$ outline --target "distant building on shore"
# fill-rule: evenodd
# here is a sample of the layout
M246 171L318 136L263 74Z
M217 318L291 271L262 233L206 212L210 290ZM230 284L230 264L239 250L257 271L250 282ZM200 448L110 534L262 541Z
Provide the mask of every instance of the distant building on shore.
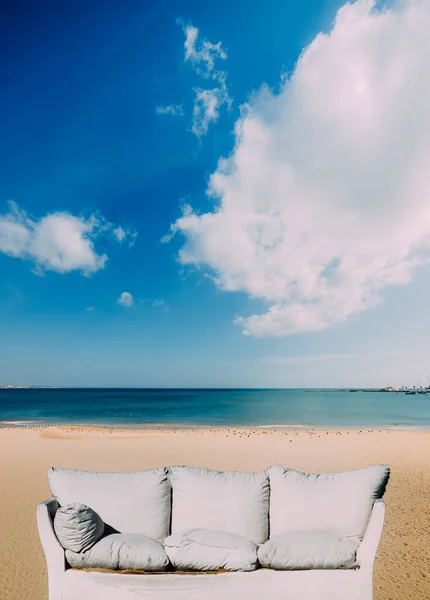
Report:
M25 389L29 388L29 386L21 385L0 385L0 389Z

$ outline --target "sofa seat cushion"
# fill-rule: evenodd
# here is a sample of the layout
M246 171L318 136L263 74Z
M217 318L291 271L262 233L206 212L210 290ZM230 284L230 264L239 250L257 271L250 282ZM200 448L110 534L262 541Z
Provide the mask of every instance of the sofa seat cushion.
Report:
M162 571L167 568L169 561L162 544L154 539L140 534L110 534L101 539L87 551L77 552L66 550L66 558L70 566L74 568L85 568L138 571Z
M166 552L173 566L178 570L193 571L215 571L219 569L224 569L232 571L251 571L257 569L257 547L255 543L245 537L220 531L201 529L193 529L173 534L165 540L164 544Z
M257 543L264 543L268 538L269 488L269 479L266 472L220 472L204 468L192 467L171 467L171 478L173 499L172 512L172 534L191 529L207 529L215 531L223 531L245 537Z
M147 471L129 472L96 472L51 468L48 472L48 478L51 490L61 506L78 502L89 506L99 514L104 523L120 533L138 533L162 541L170 533L171 489L169 474L167 468L159 468Z
M281 534L270 539L258 549L258 558L262 567L278 570L325 569L348 569L357 567L356 554L360 542L359 538L341 538L336 533L328 531L297 531Z
M366 529L372 508L375 500L383 496L389 476L389 467L385 465L377 465L347 472L315 474L309 474L279 466L273 466L268 469L271 490L270 501L270 536L274 537L286 532L305 531L332 531L337 533L339 537L362 537Z
M104 533L104 523L98 514L88 506L78 503L73 503L59 508L55 514L54 523L54 529L57 537L63 548L76 552L81 552L89 549L101 538Z

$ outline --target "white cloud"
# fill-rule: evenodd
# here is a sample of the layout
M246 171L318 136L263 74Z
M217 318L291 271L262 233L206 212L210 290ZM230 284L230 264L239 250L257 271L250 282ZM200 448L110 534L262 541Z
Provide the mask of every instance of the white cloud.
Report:
M226 103L230 106L231 103L225 83L225 82L219 87L208 90L197 88L195 90L195 98L193 110L193 118L192 131L198 138L206 134L208 130L209 124L218 120L221 106Z
M299 355L272 357L259 359L259 362L271 364L301 364L327 362L343 360L357 360L362 359L373 360L385 357L394 357L403 356L405 352L391 351L392 352L374 353L335 353Z
M156 113L162 115L183 116L184 114L183 108L181 104L178 104L174 105L156 106Z
M191 25L187 25L183 27L185 35L185 61L191 61L198 73L204 77L210 77L218 80L220 72L214 69L216 59L227 60L227 53L222 47L219 41L216 45L210 42L205 38L200 40L199 33L199 29Z
M104 267L107 259L107 254L98 254L92 240L98 235L103 224L99 217L93 215L88 218L78 217L62 212L49 214L37 221L32 219L13 202L9 202L10 212L0 216L0 251L13 257L31 260L35 262L35 273L41 275L45 269L63 273L78 270L88 275Z
M152 306L156 308L161 308L164 312L168 312L170 310L168 305L167 305L163 299L154 299L152 303Z
M88 306L85 310L88 312L93 312L95 309L95 307L93 306Z
M185 214L171 227L171 233L180 232L187 238L178 258L184 264L196 264L207 268L220 288L230 291L243 291L269 305L266 312L236 319L246 334L258 336L280 336L303 331L319 331L341 323L381 302L387 286L409 282L414 267L430 262L430 82L427 71L430 64L430 3L420 0L401 1L390 9L377 10L372 0L363 0L341 7L330 34L319 34L302 54L290 78L277 93L264 85L244 109L236 125L236 144L229 159L221 159L210 180L208 194L219 200L215 211L204 214Z
M31 272L35 275L39 277L43 277L45 276L45 272L41 266L37 264L31 269Z
M122 292L120 296L117 301L117 304L126 308L131 308L135 305L133 296L128 292Z
M126 231L120 226L113 230L113 234L115 238L116 238L118 242L122 242L125 239L126 235Z
M125 229L121 226L119 226L113 229L112 228L112 233L115 239L120 243L125 242L123 241L128 240L129 247L133 246L135 242L137 236L137 232L133 229Z
M10 256L33 261L35 265L33 272L37 275L42 275L48 270L63 273L77 270L88 276L104 267L108 256L104 253L98 253L94 244L94 240L101 235L109 235L114 226L96 213L88 217L77 217L65 212L50 213L38 220L31 217L13 202L9 202L9 212L0 216L0 251Z
M199 138L207 133L210 124L218 121L221 107L226 104L229 109L232 101L229 95L228 88L226 82L227 72L215 68L215 63L217 59L227 60L227 53L222 47L220 42L214 44L205 39L199 38L199 29L191 25L187 25L183 27L185 35L185 62L190 61L196 71L201 77L215 81L217 85L210 89L194 88L195 96L193 110L193 119L191 131Z
M366 355L350 353L343 354L325 354L305 355L301 355L282 357L274 357L264 358L259 362L273 364L299 364L344 360L362 358Z

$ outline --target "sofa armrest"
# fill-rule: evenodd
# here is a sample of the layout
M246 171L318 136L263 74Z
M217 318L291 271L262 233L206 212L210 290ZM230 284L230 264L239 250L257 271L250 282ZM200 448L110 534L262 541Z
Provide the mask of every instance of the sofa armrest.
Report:
M385 504L382 499L378 499L374 503L370 519L362 541L357 552L357 561L361 569L368 569L373 572L373 565L382 532L385 514Z
M64 550L56 537L53 525L53 519L59 506L56 498L52 498L38 505L36 513L37 523L41 543L45 554L48 574L49 600L61 600L61 593L62 575L66 569L66 563Z

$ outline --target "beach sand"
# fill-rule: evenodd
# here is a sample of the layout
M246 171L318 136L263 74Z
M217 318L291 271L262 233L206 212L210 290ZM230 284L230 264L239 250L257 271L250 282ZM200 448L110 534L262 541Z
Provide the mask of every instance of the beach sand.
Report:
M41 600L47 598L47 587L45 561L38 537L35 518L36 504L50 497L46 474L50 466L95 470L129 471L174 464L198 465L221 470L263 470L271 464L279 464L314 472L357 468L381 462L391 465L391 476L385 497L387 512L383 535L375 563L375 600L428 600L430 596L430 431L365 430L355 431L238 429L172 430L122 430L73 427L0 428L0 598L6 600Z

